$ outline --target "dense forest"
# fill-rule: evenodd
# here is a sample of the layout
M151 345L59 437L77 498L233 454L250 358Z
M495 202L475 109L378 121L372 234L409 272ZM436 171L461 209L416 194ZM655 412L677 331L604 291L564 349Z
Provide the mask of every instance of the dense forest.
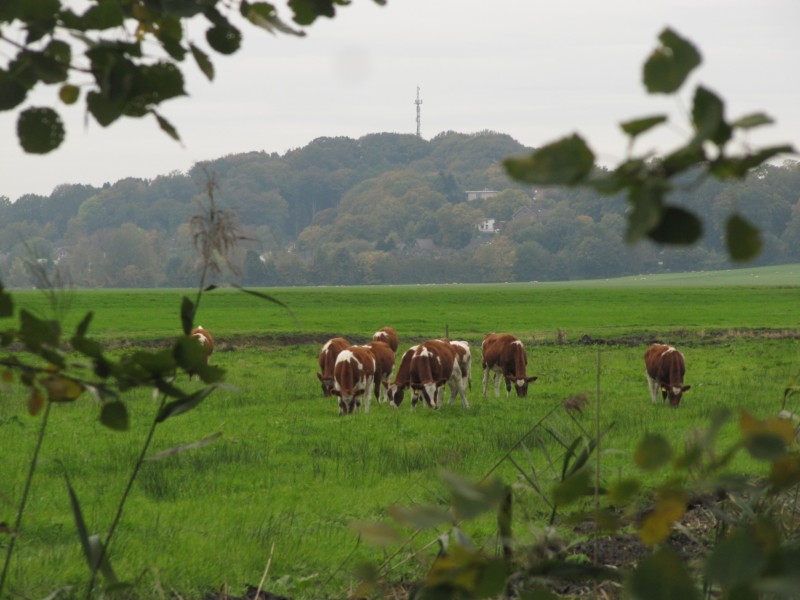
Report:
M233 155L194 165L188 173L173 172L150 180L128 178L101 187L62 184L48 196L24 195L14 201L0 195L0 277L7 287L31 287L31 263L58 269L62 277L79 287L180 287L197 285L196 256L188 220L199 211L211 178L216 186L215 203L233 214L244 236L232 260L233 269L221 277L251 286L290 285L534 281L613 277L633 274L725 268L730 266L723 244L723 218L736 208L761 229L765 247L755 263L763 265L800 261L800 162L761 166L745 181L717 181L698 174L687 176L674 203L688 208L701 217L706 229L700 244L689 247L664 247L646 241L630 247L624 244L626 200L568 188L533 189L513 182L502 169L501 159L531 152L508 135L488 131L475 134L443 133L428 141L412 135L381 133L359 138L320 138L282 155L255 152Z

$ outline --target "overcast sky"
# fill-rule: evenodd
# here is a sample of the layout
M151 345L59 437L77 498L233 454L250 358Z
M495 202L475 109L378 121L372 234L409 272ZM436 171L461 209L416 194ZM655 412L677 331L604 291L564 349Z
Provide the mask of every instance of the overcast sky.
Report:
M421 87L421 134L426 140L446 130L467 133L490 130L507 134L533 148L578 131L606 166L624 158L627 144L618 127L619 122L669 111L678 126L642 141L636 150L667 150L688 137L685 113L698 82L725 99L727 119L762 111L774 118L777 124L753 131L747 141L756 145L787 143L800 147L800 0L390 0L383 8L368 0L353 0L353 6L341 8L334 20L322 19L309 28L306 37L274 36L254 27L245 27L243 49L229 57L213 55L217 77L209 84L192 64L186 64L188 98L169 101L159 110L178 128L183 142L179 144L161 132L153 118L121 120L105 129L84 118L83 104L58 108L67 123L67 141L57 150L46 156L25 155L16 141L16 111L0 113L0 193L14 200L25 193L48 194L61 183L103 184L131 176L145 178L189 169L195 162L248 151L287 152L322 136L358 137L377 132L416 133L416 86ZM704 60L678 98L646 95L641 80L641 67L667 25L697 45ZM25 105L54 105L54 90L45 90Z

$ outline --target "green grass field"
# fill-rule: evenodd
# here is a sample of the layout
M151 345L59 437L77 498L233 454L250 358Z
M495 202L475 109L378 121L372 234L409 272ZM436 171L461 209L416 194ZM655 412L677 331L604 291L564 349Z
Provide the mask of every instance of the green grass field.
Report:
M359 562L383 563L384 552L361 542L348 522L385 519L390 505L443 504L447 495L438 473L443 468L477 481L524 436L524 441L495 472L515 488L515 537L522 545L546 524L549 508L523 481L521 470L548 489L558 475L550 463L561 452L544 428L571 437L581 425L592 431L598 401L601 426L615 424L604 441L601 472L608 481L635 471L631 451L645 432L661 432L678 448L718 407L745 408L760 418L778 412L786 383L800 371L800 266L648 280L490 286L406 286L398 287L273 289L267 291L291 308L300 323L275 304L225 289L204 296L198 319L219 341L211 362L227 369L227 388L219 390L194 410L159 425L150 454L221 432L222 438L209 446L160 461L145 463L109 552L118 577L133 584L128 596L196 598L227 583L232 594L242 594L245 584L257 585L269 561L265 590L300 598L346 597L356 582L353 570ZM149 392L135 392L125 399L132 415L129 433L108 431L98 421L99 407L84 395L75 403L54 406L10 571L10 596L44 597L63 585L72 588L60 597L82 597L88 580L63 477L66 470L79 497L89 531L105 533L157 406ZM334 400L322 398L315 374L319 340L339 333L359 342L383 325L393 325L401 336L401 351L421 339L449 334L473 343L473 371L469 412L457 402L438 411L372 404L371 413L339 418ZM79 291L73 298L67 331L90 309L96 313L90 332L125 353L142 344L159 344L180 332L179 306L185 290L127 291ZM28 416L24 395L12 385L0 395L0 520L12 524L41 417ZM539 376L526 398L482 398L479 341L488 330L516 333L528 346L529 372ZM678 411L650 403L642 358L647 342L657 339L680 345L687 359L686 383L693 385ZM587 414L573 422L560 408L562 400L579 392L592 399ZM464 524L465 532L494 548L492 522L481 520ZM389 575L396 580L417 577L426 563L423 559L396 563ZM13 294L19 306L42 310L41 295L27 292ZM757 474L760 464L742 458L735 467ZM411 544L419 549L436 537L429 531ZM723 445L737 433L733 423L722 434Z

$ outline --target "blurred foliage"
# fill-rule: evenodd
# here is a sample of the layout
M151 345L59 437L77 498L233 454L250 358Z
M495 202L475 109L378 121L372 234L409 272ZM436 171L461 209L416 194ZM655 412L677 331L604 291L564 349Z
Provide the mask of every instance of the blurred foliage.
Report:
M122 0L93 0L81 6L82 12L76 11L75 4L65 0L11 1L0 3L0 44L8 58L0 69L0 110L17 110L37 84L56 87L58 99L67 106L84 100L89 115L104 128L121 118L137 118L152 114L162 131L179 141L178 129L159 113L161 102L186 95L182 63L189 57L206 78L213 81L216 71L208 50L223 55L236 54L243 38L239 27L247 23L275 34L304 35L303 29L320 17L334 17L337 8L349 4L349 0L289 0L287 4L292 16L293 25L280 18L276 5L266 2L207 0L174 0L169 2ZM19 142L25 152L43 154L58 149L65 137L65 130L58 112L50 107L28 107L19 112L17 130ZM191 38L188 25L202 21L205 26L205 46ZM373 0L382 5L385 0Z
M686 245L696 243L703 233L703 224L696 214L671 202L681 176L699 168L703 175L721 179L743 179L753 170L779 155L794 153L795 149L788 144L758 149L745 148L741 154L732 154L728 149L736 133L773 123L764 113L746 115L733 121L725 120L723 99L702 85L697 85L691 108L691 137L684 145L662 157L631 155L608 173L594 167L594 153L579 135L574 134L540 148L527 157L507 159L504 164L509 174L516 180L536 185L585 186L604 194L626 193L629 205L625 241L632 244L646 237L658 243ZM700 53L691 42L667 27L659 37L660 44L646 61L643 70L643 82L649 93L672 94L678 92L690 74L701 62ZM743 215L735 212L726 219L725 240L728 255L738 262L756 257L763 245L759 232ZM622 130L628 137L631 151L637 138L657 127L669 124L667 115L654 115L621 123Z

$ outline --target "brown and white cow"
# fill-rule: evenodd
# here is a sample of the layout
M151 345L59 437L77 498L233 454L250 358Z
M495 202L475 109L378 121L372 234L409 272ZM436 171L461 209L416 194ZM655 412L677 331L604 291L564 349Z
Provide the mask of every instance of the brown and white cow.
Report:
M388 397L390 406L397 408L402 403L405 389L410 386L411 379L410 375L412 359L418 347L419 346L411 346L403 355L392 382L383 382L386 389L386 396Z
M683 354L671 346L660 344L652 344L645 353L646 372L652 402L656 404L659 388L662 394L662 403L669 399L670 405L674 408L678 408L683 393L692 387L683 384L683 378L685 374L685 363Z
M352 346L341 351L337 357L334 367L334 385L333 394L338 397L339 409L339 415L352 413L361 403L361 396L364 400L364 412L368 414L373 390L373 382L375 374L375 360L373 352L369 347L361 346Z
M338 354L344 349L350 346L349 341L341 337L336 337L327 341L321 349L319 356L319 365L320 371L317 376L321 383L323 395L327 397L333 395L334 379L334 367Z
M190 335L192 338L196 339L200 346L202 354L203 362L207 365L210 357L214 349L214 341L213 337L209 331L201 326L197 326L191 330ZM189 372L189 378L193 379L194 372Z
M464 408L469 408L457 353L454 347L447 341L437 339L424 342L418 346L411 360L410 377L410 383L412 390L412 410L421 397L429 407L439 408L442 403L443 385L449 383L451 390L451 396L460 395Z
M490 373L494 374L495 397L499 397L500 377L504 378L508 397L513 383L518 397L525 397L529 383L534 381L539 377L526 375L527 357L523 343L513 335L507 334L490 333L486 335L482 342L483 394L486 397Z
M460 368L460 386L457 388L451 377L450 385L451 391L448 404L452 404L455 397L459 393L462 397L464 402L466 402L467 387L471 382L471 365L472 361L470 348L468 341L454 340L442 340L449 343L455 352L457 361Z
M388 383L394 369L395 359L395 353L387 343L373 340L367 345L373 353L375 360L374 390L375 396L379 403L389 400L386 387L383 383Z
M373 334L372 339L374 341L380 341L388 344L392 351L396 353L398 348L399 342L396 331L391 326L387 326L381 328Z

